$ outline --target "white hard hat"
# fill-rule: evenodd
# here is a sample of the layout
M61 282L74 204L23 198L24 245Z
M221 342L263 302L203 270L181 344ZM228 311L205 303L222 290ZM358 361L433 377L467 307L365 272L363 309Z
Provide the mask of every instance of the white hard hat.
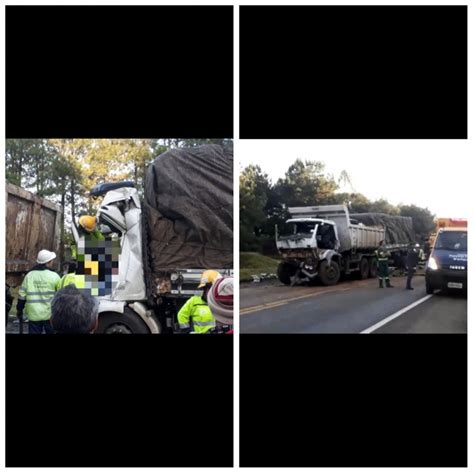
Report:
M45 264L51 261L56 258L56 254L53 252L43 249L38 253L37 262L39 264Z

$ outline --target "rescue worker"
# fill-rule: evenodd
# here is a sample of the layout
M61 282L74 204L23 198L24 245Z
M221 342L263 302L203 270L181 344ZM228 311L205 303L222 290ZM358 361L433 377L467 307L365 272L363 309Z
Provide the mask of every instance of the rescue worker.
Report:
M79 230L81 234L89 237L94 240L105 240L104 236L97 228L97 218L94 216L86 215L82 215L79 219ZM73 244L71 247L71 258L77 259L77 245Z
M377 273L379 281L379 288L384 288L384 280L385 282L385 288L394 288L390 283L389 276L389 268L388 263L389 253L386 249L384 239L379 244L379 248L375 251L375 255L377 260Z
M25 277L20 287L17 308L17 315L21 325L23 318L23 310L25 311L28 321L29 333L35 334L48 333L53 333L53 329L50 322L51 312L51 301L55 294L57 285L61 277L49 268L56 257L56 253L46 250L42 250L38 253L37 260L37 264Z
M414 289L411 285L412 278L415 272L417 267L420 254L420 248L419 244L412 244L410 248L407 253L406 268L407 266L407 273L406 290L412 290Z
M221 276L216 270L207 270L202 273L198 289L203 288L202 296L196 295L190 298L183 306L178 313L177 317L179 326L182 332L186 332L205 333L216 327L216 321L207 303L207 295L212 285Z
M78 289L85 288L85 279L84 275L77 275L76 272L77 265L75 261L70 261L67 265L67 272L59 281L57 285L56 290L61 289L69 285L74 284Z

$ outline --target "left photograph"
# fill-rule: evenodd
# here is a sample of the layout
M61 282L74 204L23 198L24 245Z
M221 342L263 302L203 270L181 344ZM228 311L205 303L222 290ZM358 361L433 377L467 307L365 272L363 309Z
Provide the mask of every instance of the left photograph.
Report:
M6 139L6 333L17 334L233 334L233 143L232 139Z

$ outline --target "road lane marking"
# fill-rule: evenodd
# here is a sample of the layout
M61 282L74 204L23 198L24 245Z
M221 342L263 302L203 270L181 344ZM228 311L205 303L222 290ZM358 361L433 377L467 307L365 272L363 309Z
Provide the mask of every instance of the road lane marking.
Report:
M318 296L323 294L332 293L337 291L341 292L348 291L352 288L345 288L343 289L339 289L320 291L322 292L308 294L286 299L273 302L267 303L246 308L242 308L240 311L240 315L252 313L281 306L287 304L291 302L305 298Z
M370 327L362 331L360 334L368 334L383 326L389 322L400 316L415 307L431 298L434 295L430 294L420 299L391 315L382 320Z

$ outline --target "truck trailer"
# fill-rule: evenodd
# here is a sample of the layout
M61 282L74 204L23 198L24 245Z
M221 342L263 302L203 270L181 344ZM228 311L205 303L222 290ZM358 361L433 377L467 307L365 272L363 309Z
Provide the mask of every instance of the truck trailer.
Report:
M47 249L59 255L60 243L60 229L62 214L60 206L31 192L7 182L5 195L6 203L6 284L13 287L20 285L25 274L35 265L38 252L42 249ZM59 261L56 260L56 270L59 270Z
M281 282L288 285L293 285L304 281L311 282L319 280L325 286L334 285L339 281L342 274L356 273L362 279L376 276L377 264L375 252L381 241L385 240L385 246L391 253L392 259L397 266L402 266L407 249L414 238L413 228L411 218L376 213L356 214L350 215L346 204L297 207L288 208L291 218L285 224L292 226L292 233L280 236L276 228L276 245L282 259L277 272Z

